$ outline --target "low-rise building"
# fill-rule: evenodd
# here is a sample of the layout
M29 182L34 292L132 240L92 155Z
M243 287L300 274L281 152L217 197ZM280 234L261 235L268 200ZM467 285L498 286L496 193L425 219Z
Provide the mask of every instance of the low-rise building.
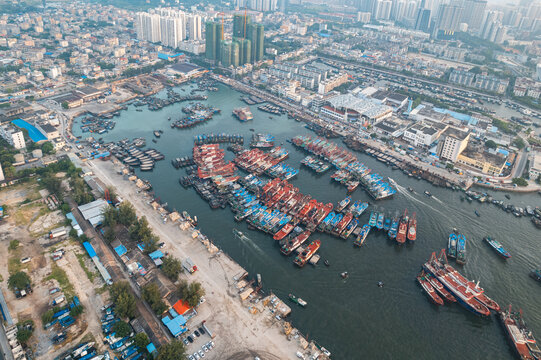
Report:
M36 126L38 129L49 141L59 137L60 135L57 129L53 126L47 123Z
M448 126L444 124L438 124L436 123L431 125L422 123L417 123L412 126L404 131L403 135L403 139L410 143L412 146L418 147L427 148L437 140L441 134Z
M481 172L484 174L498 176L502 174L504 169L506 166L506 162L507 156L503 152L490 153L485 151L479 146L473 146L469 145L458 155L457 162L459 164L465 165L468 167Z

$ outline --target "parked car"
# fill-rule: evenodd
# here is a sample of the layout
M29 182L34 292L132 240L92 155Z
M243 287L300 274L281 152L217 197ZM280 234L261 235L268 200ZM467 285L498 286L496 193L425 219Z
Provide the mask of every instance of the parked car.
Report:
M191 343L195 342L194 341L192 337L191 336L187 336L188 341Z
M194 332L194 336L195 334L198 338L200 335L200 334L196 329Z
M205 332L203 328L201 327L199 327L198 330L201 334L205 334Z

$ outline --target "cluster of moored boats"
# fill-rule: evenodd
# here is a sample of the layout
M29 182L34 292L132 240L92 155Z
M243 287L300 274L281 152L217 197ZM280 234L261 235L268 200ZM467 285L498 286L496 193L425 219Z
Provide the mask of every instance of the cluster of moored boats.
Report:
M207 100L208 97L205 95L194 95L182 96L176 92L172 89L167 89L167 98L161 98L154 96L150 96L140 100L134 105L137 107L147 105L149 110L156 111L161 109L167 106L172 105L176 103L190 101L196 101Z
M330 165L309 155L304 158L301 162L302 165L304 165L312 170L318 174L326 172L330 167Z
M86 117L81 120L81 124L80 128L83 133L89 132L93 133L102 134L114 129L116 122L112 120L103 119L96 117Z
M182 108L182 111L187 114L184 118L174 121L171 125L172 128L188 128L210 120L216 114L220 112L220 109L215 108L205 105L201 103L197 103Z
M269 104L268 103L263 105L258 106L258 109L261 111L269 113L276 115L280 115L286 113L286 111L282 108L278 106Z
M495 199L490 195L486 193L481 193L469 190L465 192L465 196L461 196L461 201L467 200L468 202L472 202L475 200L481 203L488 203L493 204L505 211L513 214L517 217L528 216L530 217L532 222L536 227L541 228L541 208L537 207L526 206L525 208L509 204L504 203L504 201ZM505 197L509 200L511 199L510 195L506 193Z
M275 144L275 138L273 135L269 134L263 134L259 133L253 135L250 143L250 147L254 148L267 149L273 148Z
M138 138L131 141L127 139L123 139L119 141L105 144L103 146L114 156L125 164L131 167L136 167L138 166L141 171L149 171L153 170L156 161L164 160L165 156L155 149L151 149L141 150L146 144L143 138Z
M334 143L322 138L312 138L308 136L296 136L291 141L294 145L311 153L329 162L338 169L331 177L335 180L346 186L350 192L353 191L360 185L376 200L387 198L392 196L397 192L382 176L376 173L372 173L363 163L358 161L355 155L349 151L340 147Z
M297 175L299 171L286 165L280 166L281 162L286 159L289 155L288 151L281 147L277 147L268 152L265 152L258 148L254 148L250 150L245 149L237 153L237 154L234 160L238 167L250 173L257 175L265 173L272 177L279 177L287 175L289 179Z
M423 269L417 277L418 282L431 301L437 305L444 305L445 301L450 302L457 302L468 310L477 315L484 316L489 316L493 311L497 313L509 340L520 359L529 360L541 359L541 352L538 347L535 339L523 320L522 312L512 312L511 306L506 310L502 310L496 301L487 296L479 284L469 280L448 264L445 249L437 256L433 253L428 261L423 265ZM505 250L499 250L501 245L488 237L484 240L506 259L508 254Z
M239 134L228 134L222 133L220 134L206 134L196 135L194 138L194 143L197 145L217 143L221 143L242 144L244 143L244 137Z

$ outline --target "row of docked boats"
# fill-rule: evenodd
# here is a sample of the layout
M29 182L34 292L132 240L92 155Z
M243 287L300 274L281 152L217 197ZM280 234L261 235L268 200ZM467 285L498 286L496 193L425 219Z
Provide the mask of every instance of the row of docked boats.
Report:
M134 139L132 142L127 139L123 139L117 142L105 144L102 146L118 159L128 166L133 167L138 167L142 171L149 171L153 170L156 161L164 160L165 156L155 149L141 149L141 143L142 143L144 147L145 142L140 141L140 139Z
M93 133L102 134L114 129L116 122L112 120L101 119L97 117L86 117L81 120L81 124L80 128L83 133L89 132Z
M522 207L510 204L504 203L504 201L495 199L489 194L469 190L464 193L465 196L461 196L461 201L466 200L469 202L476 201L480 203L486 203L493 204L505 211L511 213L517 217L528 216L530 217L532 222L536 227L541 228L541 207L534 207L530 206ZM511 199L511 195L507 194L504 196L509 200Z
M276 115L280 115L286 112L284 109L278 106L269 104L268 103L263 105L258 106L258 109L261 111L269 113Z
M243 107L239 108L235 108L233 111L233 115L240 121L245 122L253 120L253 115L249 107Z
M197 166L197 175L199 179L208 179L217 177L230 178L234 179L238 177L235 176L236 167L234 163L225 161L225 151L219 147L219 144L203 144L205 145L194 146L192 152L193 161Z
M392 197L396 193L396 189L391 186L381 175L374 173L361 162L360 163L354 154L332 142L322 138L313 138L309 136L296 136L290 141L296 146L331 163L337 170L331 177L335 180L346 186L349 192L353 191L360 185L376 200Z
M237 154L234 160L238 167L250 173L257 175L265 173L272 177L278 177L282 176L290 179L298 174L298 170L286 165L282 166L275 166L288 157L288 151L280 147L277 147L268 152L265 152L257 147L250 150L245 149L237 153Z
M221 143L244 144L244 137L239 134L228 134L222 133L220 134L202 134L194 136L194 143L197 145L208 144Z
M315 173L320 174L325 172L330 169L330 165L326 163L311 156L306 156L301 162L301 164L307 167L315 172Z

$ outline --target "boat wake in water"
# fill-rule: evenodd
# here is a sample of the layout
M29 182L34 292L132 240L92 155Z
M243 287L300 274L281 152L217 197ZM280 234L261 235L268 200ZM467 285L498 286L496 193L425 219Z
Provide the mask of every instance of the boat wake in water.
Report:
M418 199L414 196L410 194L408 190L400 185L395 186L399 192L409 199L417 202L444 216L448 216L442 213L442 212L428 204ZM438 200L438 201L442 202L439 200Z
M243 235L238 235L234 236L238 239L239 239L245 244L249 245L253 247L255 251L261 255L266 256L266 253L253 241L248 237L246 235L242 234Z

